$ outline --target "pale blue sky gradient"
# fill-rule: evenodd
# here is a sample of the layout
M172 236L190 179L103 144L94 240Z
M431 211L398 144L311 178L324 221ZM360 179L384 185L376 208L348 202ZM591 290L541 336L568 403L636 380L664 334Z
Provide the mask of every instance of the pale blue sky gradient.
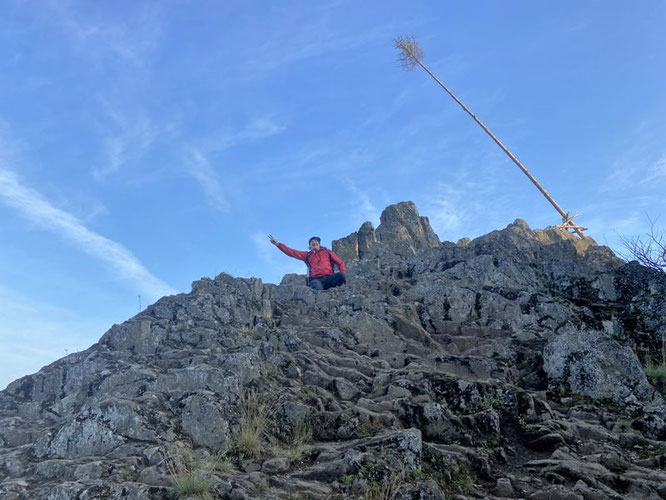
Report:
M559 1L395 2L391 1L213 2L208 1L110 2L7 0L0 6L0 387L70 352L89 347L111 326L137 313L164 294L189 292L191 281L223 272L277 282L286 272L303 272L305 267L269 246L267 233L296 248L306 248L309 236L320 235L325 245L356 230L367 219L377 225L381 209L392 203L412 199L444 241L478 236L523 217L535 229L561 222L555 211L489 138L422 70L408 73L399 68L393 37L411 33L421 41L426 63L533 172L565 210L581 214L579 220L597 241L618 248L618 237L644 233L648 215L666 224L666 1Z

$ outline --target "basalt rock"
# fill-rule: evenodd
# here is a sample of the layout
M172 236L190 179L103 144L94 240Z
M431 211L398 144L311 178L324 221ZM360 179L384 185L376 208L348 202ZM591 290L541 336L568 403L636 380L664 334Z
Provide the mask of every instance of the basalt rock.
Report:
M368 221L354 234L333 243L335 251L348 261L347 285L321 293L308 288L302 275L287 275L278 286L222 274L194 282L190 293L162 298L125 323L113 326L96 344L18 380L0 392L0 497L4 499L172 498L204 491L212 498L543 498L666 498L666 407L661 393L645 375L644 364L659 359L666 330L666 280L663 274L616 258L609 249L554 228L532 231L523 220L473 240L441 242L411 202L388 206L376 231Z

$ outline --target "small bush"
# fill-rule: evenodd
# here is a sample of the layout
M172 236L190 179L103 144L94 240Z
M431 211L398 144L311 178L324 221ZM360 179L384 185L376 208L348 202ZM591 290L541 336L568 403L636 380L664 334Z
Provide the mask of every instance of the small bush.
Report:
M484 394L481 398L480 405L483 410L488 410L492 408L495 409L502 409L502 402L497 395Z
M371 417L371 418L360 423L355 430L355 434L357 438L370 437L376 435L385 429L385 428L380 418L376 417Z
M304 419L293 424L289 433L286 444L276 444L271 446L270 451L271 455L275 457L288 458L292 460L301 460L304 455L308 453L311 449L307 445L312 439L313 434L311 421L308 419Z
M365 500L393 500L397 497L398 490L405 480L405 475L403 471L398 472L394 472L386 478L383 482L375 482L371 483L369 488L366 492L365 496Z
M205 498L210 498L209 494L212 486L210 479L197 475L195 470L195 472L177 479L175 483L176 492L178 497L197 496Z
M188 448L180 448L177 453L177 458L172 457L167 451L162 452L165 465L173 483L177 497L188 497L195 496L204 499L212 498L209 494L212 487L211 480L204 476L206 469L198 465L194 459L192 450Z
M666 384L666 362L658 365L650 365L646 366L645 371L647 377L652 384Z
M467 495L475 491L476 487L475 483L472 478L468 467L463 464L458 464L451 473L451 486L453 490Z
M617 421L617 426L621 431L625 431L631 428L631 420L625 419L621 419Z

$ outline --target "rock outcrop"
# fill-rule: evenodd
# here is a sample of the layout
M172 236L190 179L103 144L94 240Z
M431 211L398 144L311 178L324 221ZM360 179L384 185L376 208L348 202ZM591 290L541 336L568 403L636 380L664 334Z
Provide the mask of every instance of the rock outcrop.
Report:
M390 253L402 255L412 255L423 249L440 247L441 243L439 239L432 229L427 217L420 216L416 207L413 202L403 202L386 207L380 218L380 226L375 230L371 222L365 222L357 232L353 233L342 239L333 241L333 250L346 262L375 258L383 254Z
M376 230L367 222L355 233L334 243L334 249L348 261L348 284L320 293L305 287L303 276L287 275L279 286L222 274L194 282L191 293L165 297L121 325L114 325L97 343L10 384L0 395L0 497L4 499L168 498L206 495L210 498L386 498L409 499L480 498L575 499L666 498L666 407L661 393L645 375L644 364L659 359L666 330L666 280L662 274L619 259L607 248L553 228L533 231L520 219L502 230L458 243L441 242L410 201L387 207Z

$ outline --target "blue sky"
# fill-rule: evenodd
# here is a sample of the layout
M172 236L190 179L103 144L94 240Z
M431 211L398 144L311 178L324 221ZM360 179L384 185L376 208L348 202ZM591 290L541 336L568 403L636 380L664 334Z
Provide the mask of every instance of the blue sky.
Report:
M479 127L421 70L409 73L399 68L393 37L411 33L419 39L428 65L526 165L565 210L581 214L578 220L598 242L617 247L618 235L631 236L646 232L646 214L666 224L666 84L666 1L457 2L331 1L274 2L212 1L108 2L5 0L0 7L0 387L66 354L89 347L114 323L120 323L163 295L190 291L191 281L223 272L277 283L285 272L304 272L304 265L285 256L267 242L268 232L292 247L305 248L310 235L320 235L325 245L358 229L366 219L377 225L384 206L412 199L444 241L478 236L523 217L534 229L560 223L557 213Z

